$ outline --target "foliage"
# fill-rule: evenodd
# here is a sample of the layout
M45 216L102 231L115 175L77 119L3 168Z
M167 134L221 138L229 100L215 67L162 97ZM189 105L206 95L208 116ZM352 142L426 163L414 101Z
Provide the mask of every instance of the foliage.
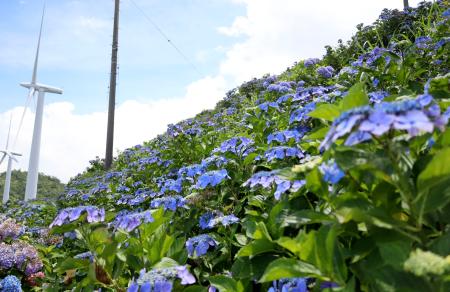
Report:
M50 176L40 173L38 179L37 198L40 199L46 198L49 199L56 199L60 194L64 192L64 184L60 182L58 178ZM18 170L13 170L11 173L11 177L10 196L11 200L18 200L23 199L25 192L26 180L27 172ZM0 188L2 194L3 190L5 181L5 173L0 173Z
M329 50L324 58L301 61L279 76L268 76L252 80L229 92L214 110L202 112L194 118L169 126L167 132L150 141L125 150L115 159L112 171L104 172L98 159L88 170L72 179L57 204L38 202L13 207L17 211L39 204L27 217L7 213L30 226L51 226L50 241L39 243L45 274L41 288L49 290L92 291L99 288L111 291L216 291L319 291L327 289L342 291L450 291L449 249L450 245L450 134L449 14L447 0L420 4L418 9L403 11L385 11L374 25L360 28L350 42ZM29 241L38 245L36 238L30 237Z

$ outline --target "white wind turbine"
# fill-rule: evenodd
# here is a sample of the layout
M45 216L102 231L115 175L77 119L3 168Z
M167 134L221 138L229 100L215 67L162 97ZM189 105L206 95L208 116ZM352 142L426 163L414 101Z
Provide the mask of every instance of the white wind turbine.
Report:
M39 35L35 59L31 83L21 83L20 85L29 89L29 97L33 97L37 91L38 93L36 111L31 150L29 163L25 195L25 201L36 198L38 178L38 172L40 148L43 113L45 93L49 93L62 94L63 92L61 89L42 84L36 82L37 74L37 70L40 46L41 37L45 11L45 5L44 5L41 22Z
M13 152L8 150L9 144L10 133L11 129L12 116L11 114L11 119L10 121L7 139L5 150L0 151L3 155L1 159L0 160L0 164L3 162L6 157L8 157L8 162L7 166L5 182L3 196L3 201L2 199L3 205L7 203L9 199L10 187L11 178L12 164L13 160L17 162L18 162L16 158L13 156L21 156L21 154Z

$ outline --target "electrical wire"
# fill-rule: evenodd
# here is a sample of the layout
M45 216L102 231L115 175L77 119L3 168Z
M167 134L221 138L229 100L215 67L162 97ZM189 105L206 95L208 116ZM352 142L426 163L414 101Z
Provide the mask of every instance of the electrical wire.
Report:
M187 63L191 65L194 70L198 73L200 77L204 76L193 62L188 58L186 54L183 53L181 49L176 46L175 44L159 26L137 5L134 0L129 0L142 14L150 23L159 33L177 52Z

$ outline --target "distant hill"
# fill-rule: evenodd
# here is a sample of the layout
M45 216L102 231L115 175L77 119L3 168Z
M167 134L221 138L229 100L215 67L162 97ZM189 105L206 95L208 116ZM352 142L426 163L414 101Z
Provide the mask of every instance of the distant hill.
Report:
M56 198L60 193L64 191L64 184L60 182L58 178L50 176L40 173L39 176L37 196L39 198ZM13 170L11 176L11 180L10 199L23 199L25 191L26 183L27 171ZM5 173L0 173L0 196L2 196L4 188L5 180Z

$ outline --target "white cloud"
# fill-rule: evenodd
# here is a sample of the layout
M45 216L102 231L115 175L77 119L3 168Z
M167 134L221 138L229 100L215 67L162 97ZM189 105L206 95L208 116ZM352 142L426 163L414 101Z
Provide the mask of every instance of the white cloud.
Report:
M268 73L276 73L280 72L298 60L310 57L321 57L324 53L324 45L336 45L338 39L348 40L355 31L355 26L360 23L370 24L377 18L383 8L401 8L404 2L400 0L348 0L344 1L324 0L230 0L233 2L246 4L247 15L236 17L231 27L218 27L219 32L228 36L248 36L245 40L234 45L227 53L227 57L221 65L221 74L233 77L237 83ZM418 4L419 0L413 0L410 5Z
M96 112L84 115L74 114L74 105L68 102L59 102L46 105L44 111L40 164L40 172L55 176L65 181L85 169L89 161L97 156L103 157L105 148L107 112ZM121 150L143 142L165 131L167 124L176 122L193 116L206 108L211 108L216 104L221 93L225 91L225 81L220 77L207 77L192 84L187 88L185 97L179 98L174 98L145 103L132 100L127 101L116 108L115 149ZM31 111L27 110L22 130L14 150L23 154L15 168L27 170L34 119L34 115ZM0 148L6 146L2 142L6 140L11 111L14 116L11 139L14 138L23 109L22 107L17 107L8 112L0 113ZM6 166L4 162L0 167L3 172Z

